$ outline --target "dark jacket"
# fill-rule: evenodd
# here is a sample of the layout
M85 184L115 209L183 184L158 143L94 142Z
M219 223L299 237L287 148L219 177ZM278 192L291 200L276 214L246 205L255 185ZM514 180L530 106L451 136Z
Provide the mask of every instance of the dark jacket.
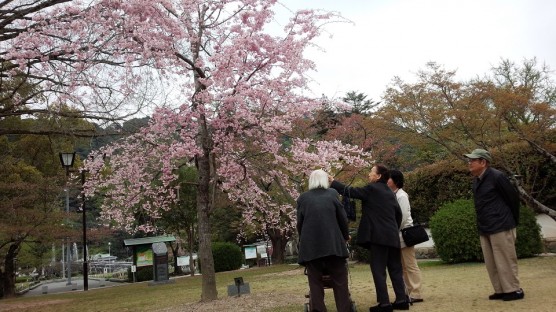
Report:
M515 228L519 222L519 210L520 202L518 193L505 174L498 170L488 166L481 179L475 177L473 185L474 201L476 211L478 230L480 234L493 234Z
M339 194L333 189L326 189L318 188L306 192L300 195L297 201L297 228L299 236L299 246L298 263L303 264L309 261L328 256L336 256L344 258L348 258L348 253L346 242L349 238L348 225L347 217L342 205L339 200Z
M362 214L357 234L356 244L369 249L371 244L400 248L399 227L401 225L402 213L395 195L385 183L381 182L370 183L364 187L348 187L337 181L333 181L331 187L335 189L339 192L343 192L347 189L351 197L362 200Z

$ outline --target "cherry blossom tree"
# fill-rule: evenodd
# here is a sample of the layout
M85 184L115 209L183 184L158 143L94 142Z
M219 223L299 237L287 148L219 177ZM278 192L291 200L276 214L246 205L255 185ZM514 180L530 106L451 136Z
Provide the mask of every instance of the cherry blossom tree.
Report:
M318 168L329 170L346 165L366 166L369 155L354 146L290 136L293 120L311 117L319 102L303 95L309 79L306 73L315 69L314 63L304 57L304 51L312 46L326 24L340 19L333 14L307 10L292 13L291 19L277 32L273 8L277 0L98 0L85 2L74 1L39 12L20 22L24 31L12 40L3 57L12 66L8 72L13 77L24 71L42 78L40 90L50 90L43 102L72 103L87 112L100 103L107 113L139 108L143 102L159 100L158 94L151 94L150 86L161 85L169 88L162 94L177 100L177 105L167 105L156 110L149 125L139 133L99 151L108 156L105 165L99 156L85 164L91 175L87 183L87 196L101 190L105 196L102 215L105 219L130 231L154 232L161 212L170 209L176 201L177 169L181 166L195 166L197 170L197 215L201 268L203 273L202 300L217 299L213 260L211 252L210 217L216 192L222 191L243 208L244 221L264 231L262 226L287 233L295 224L294 201L301 189L300 184L311 169Z
M109 1L105 1L45 0L25 1L17 0L0 2L0 91L0 118L27 118L39 115L57 120L68 119L85 119L102 125L127 119L158 101L162 102L158 84L153 77L152 68L136 62L133 66L128 66L137 56L118 40L118 32L121 28L105 27L104 22L115 22L114 18L124 18L120 11L110 12ZM48 128L17 128L0 124L0 134L70 135L78 137L88 137L100 135L95 127L69 127L64 129ZM141 79L133 79L140 74Z

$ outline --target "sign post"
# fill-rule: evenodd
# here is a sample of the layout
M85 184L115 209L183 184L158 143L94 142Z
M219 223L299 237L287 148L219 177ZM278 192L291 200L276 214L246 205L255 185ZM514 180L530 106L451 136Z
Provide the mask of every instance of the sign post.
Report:
M133 278L133 283L137 282L136 281L136 265L132 265L131 268L131 270Z

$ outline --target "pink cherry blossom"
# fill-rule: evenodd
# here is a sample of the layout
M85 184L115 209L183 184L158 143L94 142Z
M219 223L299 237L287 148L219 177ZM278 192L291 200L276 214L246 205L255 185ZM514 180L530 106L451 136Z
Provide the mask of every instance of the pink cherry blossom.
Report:
M95 152L108 157L103 160L86 160L85 168L91 173L84 194L103 193L102 217L108 224L121 226L130 232L158 232L157 223L162 211L170 209L177 201L176 188L179 184L177 170L181 166L196 166L198 174L197 189L197 218L199 226L199 242L203 276L203 300L214 300L216 292L212 262L209 215L214 204L212 193L225 192L243 211L244 229L266 235L271 231L287 237L292 234L295 223L295 200L302 190L307 174L316 167L334 171L346 165L359 167L368 165L371 156L357 147L344 145L338 141L330 142L292 137L294 120L310 117L320 106L319 101L303 95L315 64L302 53L321 33L324 25L339 19L335 14L307 10L294 13L281 33L265 33L265 26L273 22L275 0L95 0L86 2L72 1L33 15L32 22L36 25L10 42L4 59L25 68L32 59L31 74L61 77L61 83L50 84L49 99L83 107L84 111L102 103L108 114L139 110L148 99L155 82L173 87L173 94L180 102L159 103L148 126L137 133Z

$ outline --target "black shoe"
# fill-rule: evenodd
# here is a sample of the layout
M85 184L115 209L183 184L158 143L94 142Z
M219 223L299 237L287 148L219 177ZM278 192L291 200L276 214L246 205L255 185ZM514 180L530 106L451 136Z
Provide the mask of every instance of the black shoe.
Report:
M402 301L400 302L396 302L392 303L392 308L395 310L409 310L409 305L411 304L407 301Z
M393 311L393 307L392 305L388 305L382 306L379 304L376 306L370 307L369 310L371 312L391 312Z
M502 300L506 294L504 293L495 293L491 295L489 295L489 300Z
M425 300L421 298L411 298L410 296L409 302L410 304L415 303L423 302Z
M521 289L517 291L504 294L503 301L506 301L519 300L524 298L524 291L520 288Z

